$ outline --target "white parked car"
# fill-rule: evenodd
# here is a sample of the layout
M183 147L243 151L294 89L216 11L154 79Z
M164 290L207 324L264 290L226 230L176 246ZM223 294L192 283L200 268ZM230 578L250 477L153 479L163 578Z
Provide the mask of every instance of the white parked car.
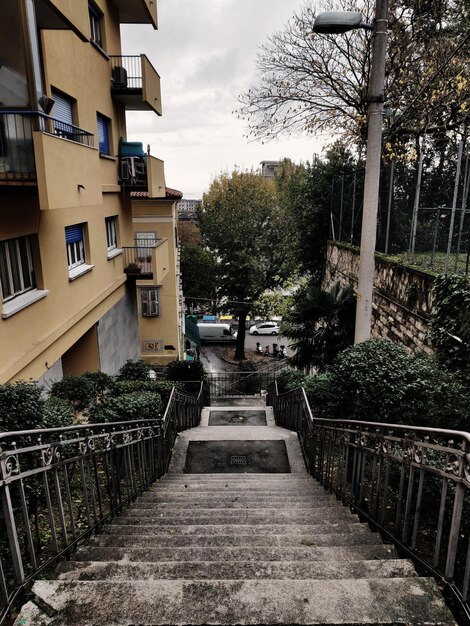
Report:
M280 329L278 322L263 322L265 323L260 323L250 328L250 335L279 335Z

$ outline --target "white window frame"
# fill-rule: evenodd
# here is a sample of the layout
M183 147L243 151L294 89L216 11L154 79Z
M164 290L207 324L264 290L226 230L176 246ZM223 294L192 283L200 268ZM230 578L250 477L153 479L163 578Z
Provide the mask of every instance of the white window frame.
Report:
M141 316L146 318L151 317L160 317L160 302L159 287L141 287L140 292Z
M86 263L85 254L85 250L84 239L82 238L81 240L71 243L66 244L67 250L68 269L71 270L77 267Z
M6 270L9 295L4 297L3 294L6 290L0 279L0 285L2 289L2 302L5 303L22 294L35 289L34 268L30 236L1 241L0 245L3 249L6 262ZM13 271L14 265L16 270L16 274L19 281L19 289L15 288ZM21 240L25 240L25 255L22 256L20 245ZM30 276L30 285L25 284L24 273Z

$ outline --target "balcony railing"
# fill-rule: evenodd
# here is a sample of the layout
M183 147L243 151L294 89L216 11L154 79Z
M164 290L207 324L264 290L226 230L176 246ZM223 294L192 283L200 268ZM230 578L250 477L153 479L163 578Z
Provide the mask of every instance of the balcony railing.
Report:
M129 110L152 110L161 116L161 97L160 76L146 56L146 55L110 55L111 71L111 89L114 96Z
M154 265L155 251L161 240L155 239L157 240L147 240L144 242L136 242L137 245L130 247L123 247L124 263L124 272L129 276L145 278L153 278L154 270Z
M401 553L413 559L420 569L432 575L442 583L453 603L458 605L462 613L464 623L470 623L470 433L439 429L360 421L319 419L313 415L304 388L278 395L277 382L269 389L268 402L273 406L276 425L297 431L308 470L327 489L333 492L356 511L386 538L395 543Z
M36 170L33 140L33 131L39 131L62 137L68 140L92 147L94 139L93 134L78 127L36 111L22 111L0 110L0 181L36 182Z

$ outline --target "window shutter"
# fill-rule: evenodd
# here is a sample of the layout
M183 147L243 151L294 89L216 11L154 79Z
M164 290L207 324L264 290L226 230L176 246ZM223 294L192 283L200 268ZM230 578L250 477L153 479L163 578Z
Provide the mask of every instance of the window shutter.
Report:
M52 91L52 98L55 100L52 111L52 116L58 120L67 124L73 125L73 115L72 100L71 100L60 94L58 92Z
M83 240L83 229L82 225L72 225L74 226L69 226L65 228L66 244L74 243Z

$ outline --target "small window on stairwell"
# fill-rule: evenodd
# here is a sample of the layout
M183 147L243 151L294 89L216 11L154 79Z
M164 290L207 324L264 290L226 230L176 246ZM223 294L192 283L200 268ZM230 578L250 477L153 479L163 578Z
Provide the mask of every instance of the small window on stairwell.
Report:
M90 41L102 49L104 48L102 23L103 21L103 14L94 2L89 2L88 7L89 12L90 30Z
M141 312L142 317L157 317L160 315L159 294L159 288L151 287L147 288L140 288Z
M110 124L110 120L106 117L98 113L97 114L97 122L98 134L99 150L100 154L110 155L110 140L109 138L110 134L109 130Z

